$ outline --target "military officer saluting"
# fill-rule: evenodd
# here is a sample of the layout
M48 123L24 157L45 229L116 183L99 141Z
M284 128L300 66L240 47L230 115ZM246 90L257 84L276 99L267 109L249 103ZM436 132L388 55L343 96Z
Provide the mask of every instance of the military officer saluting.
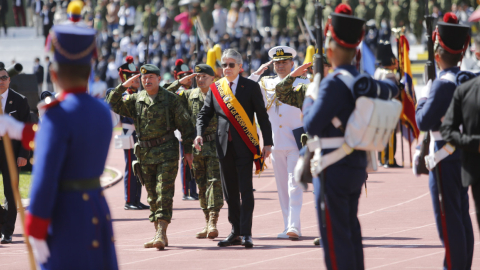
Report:
M474 239L469 210L468 188L462 185L460 150L445 142L439 131L443 119L452 100L456 87L455 80L456 74L460 72L458 65L467 49L469 40L469 27L458 24L458 18L451 12L445 14L443 22L438 23L433 35L434 41L435 61L440 71L438 78L427 84L427 89L419 99L416 111L416 120L420 130L430 132L431 136L430 152L426 159L426 166L430 169L429 178L429 184L438 232L439 236L445 247L444 269L470 269L472 262ZM428 89L431 82L431 90Z
M135 173L145 185L148 195L148 201L150 205L150 221L154 223L156 231L155 237L144 245L147 248L155 247L161 250L169 244L165 233L172 217L172 207L174 191L174 182L177 174L179 154L178 141L174 135L174 130L179 129L182 135L186 159L190 166L192 159L192 145L194 129L188 113L182 104L178 96L159 86L160 78L160 70L155 65L147 64L140 68L141 73L132 77L112 90L107 97L113 111L121 115L133 118L138 140L135 146L135 151L138 161L134 166ZM138 93L130 94L122 97L123 93L141 76L142 86L146 89Z
M206 225L202 230L196 234L197 238L208 238L213 239L218 236L218 231L216 227L220 210L224 205L218 157L217 156L215 139L217 131L217 118L215 115L210 122L203 136L204 143L200 151L194 149L193 167L195 179L199 189L199 196L200 206L205 214ZM195 71L198 88L177 92L180 98L188 110L192 124L195 126L198 114L203 106L206 95L210 90L209 86L213 83L215 76L213 69L208 65L204 64L200 64L195 67ZM176 81L167 89L171 91L176 91L181 85L180 81ZM189 79L192 75L184 78Z
M263 77L260 79L259 83L272 127L274 145L272 148L272 159L280 204L282 211L284 223L283 231L276 237L281 238L287 238L298 239L301 234L300 213L302 204L303 192L301 187L293 177L293 172L299 156L299 145L301 148L300 138L304 131L302 126L300 109L280 102L276 96L275 87L282 79L290 73L294 65L293 59L295 58L297 53L293 48L286 46L278 46L269 50L269 55L272 60L262 66L248 78L256 82L272 62L277 76ZM299 83L306 84L310 82L306 77L299 77L293 83L294 87Z

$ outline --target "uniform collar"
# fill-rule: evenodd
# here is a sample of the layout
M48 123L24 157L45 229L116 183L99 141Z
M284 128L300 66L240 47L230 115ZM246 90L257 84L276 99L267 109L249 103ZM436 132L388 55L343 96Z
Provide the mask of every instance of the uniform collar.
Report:
M353 65L340 65L342 66L338 66L335 70L336 71L340 69L346 70L351 73L356 72L358 72L355 66Z
M141 90L143 91L138 92L137 101L142 101L146 104L150 105L151 103L150 98L146 90ZM164 92L163 94L164 89L160 86L159 85L159 90L157 95L153 101L153 103L156 103L158 101L163 101L164 99Z
M461 69L457 66L449 68L443 70L439 73L439 77L440 77L446 74L446 73L450 73L457 74L460 70Z

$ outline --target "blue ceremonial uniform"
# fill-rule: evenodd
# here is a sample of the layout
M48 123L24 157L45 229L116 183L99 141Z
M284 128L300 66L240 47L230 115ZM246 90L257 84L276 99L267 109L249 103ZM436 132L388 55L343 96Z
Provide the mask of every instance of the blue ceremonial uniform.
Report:
M112 134L112 124L110 110L107 104L85 93L81 94L68 94L63 102L54 107L47 110L42 120L41 127L35 137L35 164L33 168L30 209L27 225L27 229L33 237L42 239L45 233L51 256L45 264L41 265L41 269L118 269L113 238L112 223L108 206L100 187L83 190L73 190L65 191L65 182L82 181L100 177L103 172ZM48 227L48 232L41 230Z
M469 208L468 187L462 187L461 172L460 149L458 149L437 164L438 171L440 178L445 215L441 214L437 181L437 176L434 170L430 171L429 176L429 184L438 232L446 250L444 264L444 269L470 269L472 263L474 239L473 230L469 213ZM451 102L456 87L455 83L446 78L454 78L456 74L460 71L458 67L454 67L441 71L438 79L434 80L428 98L423 98L418 101L416 113L416 119L419 129L423 131L439 131L444 116ZM447 143L440 138L433 139L435 152L441 149Z
M325 262L328 269L364 269L364 265L361 228L357 217L358 205L358 200L361 193L361 189L367 177L366 171L367 161L365 152L356 150L324 170L325 180L325 187L320 186L320 180L317 176L313 180L317 211L320 225L325 223L325 227L320 226L320 231L322 238L322 245L324 249ZM304 127L308 134L322 138L344 137L344 133L330 122L336 116L344 127L354 109L356 99L349 88L337 76L339 70L346 70L354 77L359 78L359 73L353 65L345 65L339 67L321 81L317 99L314 101L310 98L306 98L303 106L304 118ZM322 220L320 212L320 191L324 187L326 206L325 216L326 220ZM398 94L398 90L392 81L384 80L392 98ZM328 154L336 149L322 149L322 155ZM386 99L384 92L378 97Z
M133 172L132 163L133 161L137 160L133 148L131 149L124 149L125 166L124 185L125 199L126 203L135 205L139 205L141 197L142 185L134 174ZM128 117L120 116L120 122L122 123L123 133L126 135L130 128L134 128L134 123L133 119ZM132 135L134 143L137 143L137 138L136 133L137 132L133 131ZM126 92L121 95L124 96L129 94Z

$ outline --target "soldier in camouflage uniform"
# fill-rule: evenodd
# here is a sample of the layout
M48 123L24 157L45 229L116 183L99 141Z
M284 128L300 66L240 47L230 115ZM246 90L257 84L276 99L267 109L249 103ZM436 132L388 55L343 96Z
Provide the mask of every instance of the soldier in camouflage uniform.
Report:
M305 18L310 27L315 25L315 4L316 0L309 0L307 6L306 4L305 13Z
M195 179L199 190L199 197L200 205L205 215L206 225L203 230L196 234L197 238L208 238L213 239L218 236L218 231L216 227L220 211L224 203L220 176L219 163L217 156L215 141L217 126L217 117L215 116L210 122L204 134L204 143L201 151L194 150L193 167ZM212 68L205 64L200 64L195 67L197 83L199 87L191 90L185 90L178 93L182 102L189 112L192 124L195 126L198 114L203 106L205 97L209 90L209 86L213 83L215 74ZM169 85L168 90L174 92L181 86L178 80Z
M424 8L420 0L413 0L410 5L409 17L410 25L411 23L411 28L417 40L417 44L421 43L423 28L423 22L425 13L424 12Z
M331 5L331 0L325 0L325 6L323 10L323 24L325 25L327 21L330 14L331 13L333 12L333 9Z
M399 0L393 0L393 4L390 9L391 17L391 27L393 28L402 27L405 25L405 21L404 12L400 6L399 4Z
M367 12L365 20L367 20L374 19L375 17L376 5L376 1L374 0L366 0L365 3L367 8Z
M295 3L291 2L290 7L287 13L287 28L291 37L295 35L295 33L298 33L299 27L297 16L297 11Z
M390 15L389 10L385 5L385 0L377 0L377 5L375 11L375 20L377 28L380 28L381 25L381 21L384 19L388 21L390 20Z
M354 15L359 18L364 19L366 20L367 14L367 8L365 4L365 0L359 0L359 4L355 9Z
M107 97L107 101L111 106L113 111L120 115L133 118L136 131L139 140L135 145L134 151L139 162L133 165L134 171L146 188L148 195L148 201L150 205L150 221L155 224L156 232L155 237L144 245L146 248L155 247L161 250L169 244L165 233L172 217L172 207L174 191L174 183L177 173L179 156L178 141L173 134L175 129L179 129L182 133L186 159L191 164L193 159L192 148L194 129L188 113L177 96L159 86L160 78L160 70L155 65L147 64L141 67L142 83L145 90L138 93L122 96L125 91L140 75L133 76L128 80L111 91Z
M143 32L144 36L147 36L148 34L149 21L150 21L150 23L151 31L155 30L157 26L158 18L158 17L155 12L151 9L150 5L146 4L148 5L145 5L145 10L142 16ZM151 14L151 18L149 20L149 17Z
M279 32L284 28L286 27L286 17L287 13L286 8L285 8L281 5L280 0L276 0L271 10L271 24L274 29Z

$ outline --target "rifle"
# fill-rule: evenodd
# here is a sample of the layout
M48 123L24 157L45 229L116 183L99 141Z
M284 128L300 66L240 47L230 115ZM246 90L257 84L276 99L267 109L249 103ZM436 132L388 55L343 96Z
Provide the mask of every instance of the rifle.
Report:
M297 16L297 18L302 34L305 39L307 44L311 44L310 34L309 36L308 34L307 36L306 31L304 27L303 22L299 16Z
M433 16L429 14L428 1L426 1L425 6L425 11L426 33L428 54L428 58L427 62L425 66L425 81L426 85L429 80L433 81L436 77L434 62L434 46L432 38L433 26ZM441 215L445 217L445 211L443 201L443 190L440 176L439 168L440 164L437 164L434 169L434 172L436 177L436 181L438 192L438 196ZM429 131L425 136L422 143L419 163L419 167L425 167L425 157L429 152L429 146L431 138Z

